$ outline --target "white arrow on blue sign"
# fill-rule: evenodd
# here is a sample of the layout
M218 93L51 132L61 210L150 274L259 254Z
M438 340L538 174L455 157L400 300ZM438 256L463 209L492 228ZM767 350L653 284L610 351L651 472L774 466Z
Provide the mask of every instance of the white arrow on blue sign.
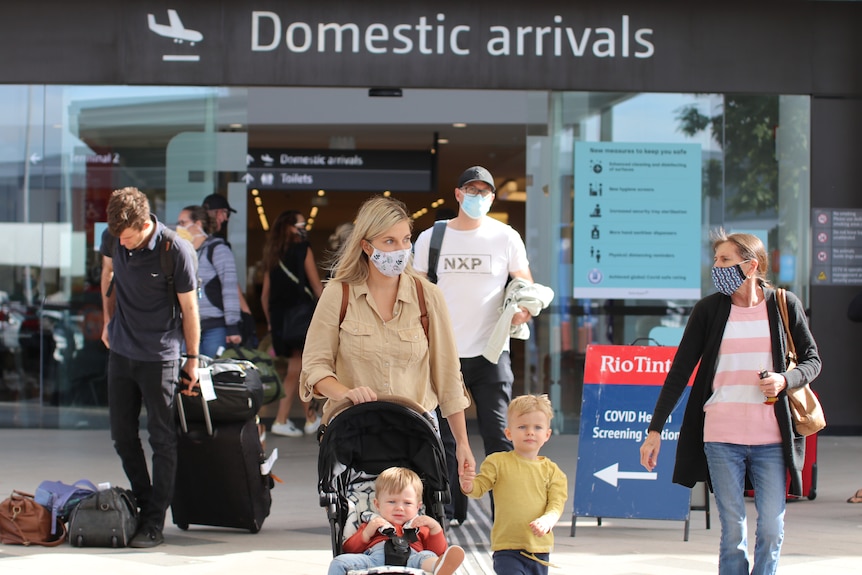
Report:
M645 480L656 480L658 475L656 472L619 472L618 462L611 465L594 473L594 476L617 488L619 478L620 479Z

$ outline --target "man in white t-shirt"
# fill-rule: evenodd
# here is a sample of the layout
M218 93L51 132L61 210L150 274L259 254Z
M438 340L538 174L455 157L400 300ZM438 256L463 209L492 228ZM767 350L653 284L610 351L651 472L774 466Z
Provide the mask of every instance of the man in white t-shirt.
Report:
M510 277L520 277L532 282L524 242L514 228L487 216L494 199L495 185L491 173L482 166L473 166L463 172L454 191L459 207L458 215L447 222L435 270L428 270L433 228L421 232L414 246L414 268L437 282L445 297L451 317L465 383L472 396L486 454L513 449L505 436L507 406L511 399L513 380L508 341L496 365L481 356L500 314L506 285ZM454 509L446 509L452 526L460 525L466 518L466 498L460 492L456 468L454 478L450 468L450 480ZM530 313L523 309L513 317L512 324L517 325L530 320ZM454 442L451 456L443 428L448 460L454 458Z

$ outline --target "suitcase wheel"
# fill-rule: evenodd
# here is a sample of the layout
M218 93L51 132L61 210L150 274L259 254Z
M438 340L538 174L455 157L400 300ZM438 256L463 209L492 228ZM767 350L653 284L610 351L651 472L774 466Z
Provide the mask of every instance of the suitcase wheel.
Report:
M83 547L83 536L79 534L76 538L76 546L79 547Z
M809 492L808 497L809 500L813 500L815 499L817 494L816 492L816 488L814 488L812 487Z
M184 531L188 530L189 528L189 524L187 523L178 523L177 526L180 529Z
M250 533L254 534L259 532L261 527L261 525L260 525L255 521L252 526L252 527L249 528Z
M111 547L114 548L118 548L120 547L118 539L116 535L113 535L111 539Z

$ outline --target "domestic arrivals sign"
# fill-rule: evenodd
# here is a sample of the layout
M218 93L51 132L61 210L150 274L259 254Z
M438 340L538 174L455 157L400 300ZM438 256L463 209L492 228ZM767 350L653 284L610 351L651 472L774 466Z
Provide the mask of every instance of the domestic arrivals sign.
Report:
M662 2L510 2L439 0L432 2L394 2L390 0L290 2L267 0L252 2L174 0L168 4L141 1L79 0L72 2L6 2L0 25L0 47L4 53L27 55L0 60L0 72L6 84L48 83L146 85L366 87L555 90L812 93L814 71L846 69L856 51L833 49L833 37L851 38L856 12L846 3L790 3L777 21L775 8L749 3L732 6L674 0ZM853 90L854 75L829 73L830 85L843 94ZM708 65L718 61L731 63L726 66ZM843 92L834 82L847 82Z
M676 351L676 347L644 346L610 346L592 345L587 348L574 498L573 525L576 517L604 517L679 520L688 520L690 511L690 489L672 483L672 475L683 410L690 388L686 388L680 403L669 418L662 433L661 451L656 468L650 473L641 466L639 448L645 437L659 392Z

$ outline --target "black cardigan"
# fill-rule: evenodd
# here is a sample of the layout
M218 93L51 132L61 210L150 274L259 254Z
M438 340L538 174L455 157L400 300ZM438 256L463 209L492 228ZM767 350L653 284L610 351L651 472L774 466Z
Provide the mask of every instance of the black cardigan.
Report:
M704 405L712 393L712 385L721 341L731 308L731 297L716 292L702 299L695 305L656 404L649 430L660 432L677 403L696 367L697 372L685 411L677 448L673 482L692 488L699 481L709 481L703 438L704 422ZM786 338L778 311L774 289L763 285L772 342L774 371L785 376L789 388L800 387L814 380L820 372L821 363L816 344L809 329L803 306L796 296L787 291L788 317L798 357L798 367L785 373ZM794 433L786 391L781 391L774 408L782 439L785 463L790 475L789 494L802 496L802 470L805 452L805 438Z

